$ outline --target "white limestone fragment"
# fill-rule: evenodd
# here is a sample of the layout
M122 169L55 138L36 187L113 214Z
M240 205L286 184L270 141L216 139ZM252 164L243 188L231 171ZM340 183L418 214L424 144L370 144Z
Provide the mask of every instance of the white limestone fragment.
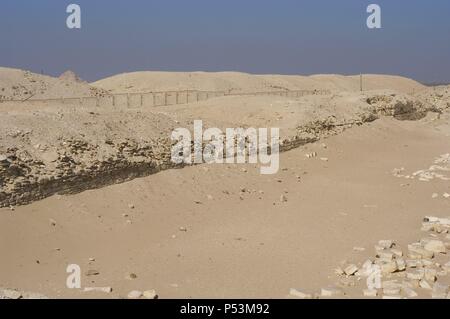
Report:
M436 282L433 286L432 291L432 298L437 299L444 299L446 298L448 293L449 293L449 286L447 285L441 284Z
M378 295L378 291L375 289L364 289L363 291L363 295L366 297L377 297Z
M295 288L291 288L290 291L290 295L297 298L302 299L312 299L313 297L312 295L296 289Z
M142 293L143 297L147 299L157 299L158 297L158 296L155 290L153 289L149 290L147 290Z
M438 240L429 240L428 243L425 244L424 249L430 251L434 253L446 253L446 249L445 245L442 241Z
M344 294L343 290L337 287L327 287L321 289L321 296L324 297L336 297L344 295Z
M129 292L127 296L130 299L138 299L142 297L143 295L141 291L134 290L130 292Z
M379 246L385 249L389 249L393 247L394 245L394 241L392 240L381 240L378 242L378 246Z
M112 287L85 287L84 290L84 292L94 292L111 293L112 291Z
M352 264L348 265L344 270L345 274L349 276L353 275L358 271L358 267L356 265Z

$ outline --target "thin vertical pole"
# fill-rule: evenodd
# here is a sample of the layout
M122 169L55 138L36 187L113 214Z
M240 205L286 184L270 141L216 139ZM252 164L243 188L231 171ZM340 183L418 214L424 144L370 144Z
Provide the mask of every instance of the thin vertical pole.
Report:
M363 90L363 86L362 73L360 73L360 89L361 93Z

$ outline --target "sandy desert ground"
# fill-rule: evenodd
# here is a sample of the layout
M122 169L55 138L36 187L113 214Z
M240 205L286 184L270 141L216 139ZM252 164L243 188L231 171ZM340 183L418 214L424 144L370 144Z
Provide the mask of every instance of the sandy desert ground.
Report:
M450 270L450 234L450 175L450 87L427 87L412 80L396 76L364 75L364 91L360 92L360 76L319 75L311 76L252 75L232 72L210 73L201 72L187 73L140 72L118 75L89 84L68 73L58 79L3 67L0 71L0 207L0 294L5 297L112 298L140 297L139 291L151 298L153 289L160 298L420 298L449 298ZM177 127L191 128L195 119L202 119L208 127L280 127L284 149L280 156L280 170L275 175L261 175L256 164L220 164L179 167L170 164L170 133ZM76 104L37 106L29 102L34 98L99 97L113 94L174 90L227 91L230 95L187 104L149 107L107 107ZM66 267L70 264L81 265L83 287L112 287L109 293L66 288ZM236 94L280 90L327 90L326 94L309 94L301 97L248 95ZM367 264L380 264L383 281L380 290L366 290Z

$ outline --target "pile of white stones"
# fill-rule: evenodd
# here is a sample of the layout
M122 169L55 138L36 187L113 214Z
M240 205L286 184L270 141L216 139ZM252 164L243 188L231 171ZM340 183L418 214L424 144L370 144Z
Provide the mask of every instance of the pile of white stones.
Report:
M403 299L419 297L427 297L442 299L450 299L450 288L445 282L450 282L448 275L450 275L450 259L446 255L450 247L450 218L440 218L428 216L423 219L422 231L427 232L427 236L419 241L408 245L406 250L402 250L393 240L380 240L375 246L375 257L366 261L361 265L346 263L336 269L335 273L340 277L339 283L335 286L323 288L319 294L310 294L291 288L290 295L296 298L306 299L323 297L324 298L340 298L345 296L345 287L355 286L359 282L365 286L362 292L363 297L380 297L384 299Z
M419 170L410 174L405 174L405 168L397 168L392 171L393 175L400 178L413 179L417 179L423 182L428 182L434 179L438 179L446 181L450 181L450 154L443 154L435 159L433 165L426 169Z

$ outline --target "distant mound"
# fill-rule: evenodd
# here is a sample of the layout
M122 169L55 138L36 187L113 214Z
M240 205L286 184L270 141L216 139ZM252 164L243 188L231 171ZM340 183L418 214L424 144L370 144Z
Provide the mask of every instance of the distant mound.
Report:
M17 69L5 68L0 68L0 100L18 100L102 96L110 93L128 93L139 92L197 90L206 91L223 91L232 93L292 90L317 90L346 91L360 91L360 76L324 75L301 76L297 75L257 75L235 72L154 72L150 71L119 74L90 84L84 81L73 71L66 71L58 78L51 77ZM363 90L372 90L390 89L403 93L415 93L425 90L425 86L413 80L399 76L383 75L363 75Z
M121 74L117 75L92 83L95 86L115 93L132 92L159 91L182 90L221 91L232 92L252 92L257 91L280 90L296 89L300 86L286 80L286 77L253 75L235 72L221 72L217 73L197 72L158 72L146 71ZM310 80L306 78L301 78L302 86L306 89L313 89L318 87L314 80Z
M232 72L160 72L144 71L120 74L94 82L93 86L101 88L113 93L127 93L153 91L188 90L239 92L245 92L291 90L309 90L320 89L344 91L358 91L360 87L360 76L326 75L300 76L294 75L255 75L244 73ZM410 93L426 88L422 84L410 79L398 76L382 75L363 75L363 90L391 89L404 93Z
M93 87L79 79L73 72L65 72L60 78L56 78L44 75L36 74L31 72L18 69L6 68L0 67L0 101L11 100L42 99L60 98L81 97L104 95L104 91Z
M81 79L76 73L70 70L67 70L59 76L59 79L67 82L86 83L86 82Z

